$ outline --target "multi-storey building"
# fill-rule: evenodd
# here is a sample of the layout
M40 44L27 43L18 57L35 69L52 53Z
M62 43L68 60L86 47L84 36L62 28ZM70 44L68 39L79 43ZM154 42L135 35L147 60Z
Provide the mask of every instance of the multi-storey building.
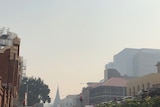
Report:
M149 73L155 73L156 71L156 67L154 65L158 62L160 61L160 49L144 49L146 48L138 49L127 48L123 50L122 51L115 55L114 54L113 62L106 65L106 69L110 69L110 68L114 69L118 69L117 70L121 75L136 76L141 76L145 75Z
M138 94L138 92L140 92L142 90L147 90L151 88L160 88L160 78L159 80L160 76L160 62L156 64L157 68L157 73L153 73L147 74L143 76L129 81L127 85L127 95L132 96L134 96Z
M20 38L18 38L16 34L5 29L1 29L3 30L0 30L0 76L2 77L1 82L2 80L2 86L4 89L3 93L4 93L3 97L4 95L2 106L5 107L5 106L10 107L16 107L18 103L18 92L21 78L22 74L22 59L19 55L20 47ZM5 93L7 97L5 100Z
M106 81L111 78L114 77L121 77L120 73L115 69L105 69L104 72L104 81Z
M3 93L2 83L1 80L2 78L0 76L0 107L2 107L2 105Z
M89 83L88 86L89 87L83 88L82 92L83 102L84 104L82 105L91 105L89 104L94 105L99 104L103 102L107 102L108 101L113 100L126 96L126 88L128 80L121 77L112 77L107 80L103 82L99 83L100 82L96 83Z

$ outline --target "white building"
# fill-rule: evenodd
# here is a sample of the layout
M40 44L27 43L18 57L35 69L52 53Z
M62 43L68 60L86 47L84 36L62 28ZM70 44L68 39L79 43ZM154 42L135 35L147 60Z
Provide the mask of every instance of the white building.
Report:
M139 49L125 48L125 49L118 53L119 54L114 55L113 62L106 65L105 69L113 68L118 70L118 73L119 71L121 75L136 76L141 76L145 75L149 73L153 73L156 72L156 63L160 61L160 49L144 49L146 48Z
M77 104L77 95L68 95L67 97L61 100L61 105L60 103L61 106L59 107L78 107L76 106Z

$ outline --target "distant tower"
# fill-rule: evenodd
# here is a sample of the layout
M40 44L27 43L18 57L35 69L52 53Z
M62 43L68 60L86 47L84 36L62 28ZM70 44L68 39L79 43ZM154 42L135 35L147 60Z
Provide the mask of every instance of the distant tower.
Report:
M59 92L59 88L58 86L57 91L54 102L53 107L60 107L60 100L61 102Z

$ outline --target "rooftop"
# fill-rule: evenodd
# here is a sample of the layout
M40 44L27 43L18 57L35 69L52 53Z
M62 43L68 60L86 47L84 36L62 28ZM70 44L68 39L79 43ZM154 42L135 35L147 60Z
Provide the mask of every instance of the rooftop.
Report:
M128 80L127 80L123 78L114 77L112 78L111 78L103 83L102 86L115 86L126 87Z

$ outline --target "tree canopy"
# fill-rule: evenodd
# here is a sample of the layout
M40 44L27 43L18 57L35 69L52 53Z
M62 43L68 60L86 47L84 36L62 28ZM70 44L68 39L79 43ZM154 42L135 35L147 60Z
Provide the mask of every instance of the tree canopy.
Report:
M142 100L143 99L139 99L135 98L137 99L126 100L124 103L124 101L122 102L117 103L119 102L106 102L104 103L103 101L103 103L96 106L97 107L160 107L160 96L155 96L151 97L147 96L146 98Z
M28 92L27 97L28 97L27 100L27 105L30 106L35 105L33 104L40 103L42 101L43 103L47 102L50 103L51 101L51 99L49 95L50 91L49 87L47 87L49 86L45 84L42 79L38 77L39 78L29 77L24 77L22 80L19 90L19 101L22 102L24 101L25 97L25 92Z

